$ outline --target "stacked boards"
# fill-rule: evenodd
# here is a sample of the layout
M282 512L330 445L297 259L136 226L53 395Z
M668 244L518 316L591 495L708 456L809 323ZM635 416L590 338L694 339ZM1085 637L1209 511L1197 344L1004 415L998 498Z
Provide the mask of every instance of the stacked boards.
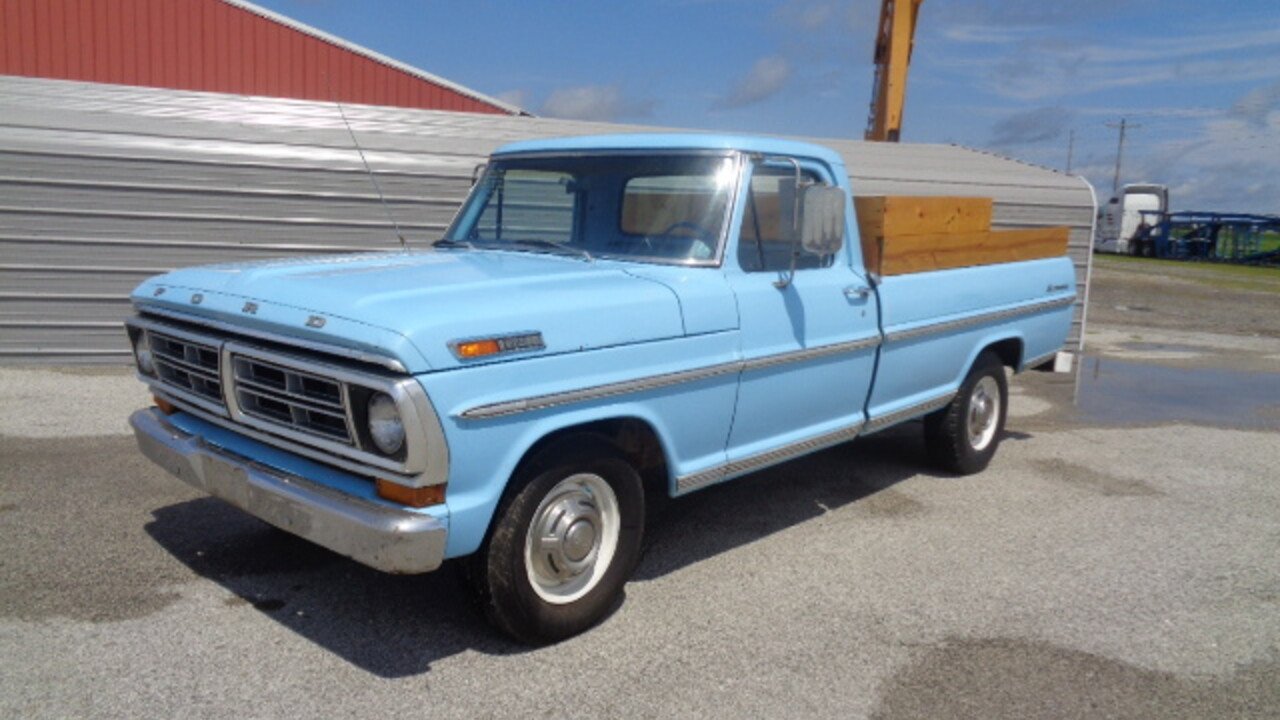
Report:
M884 276L1063 256L1067 254L1069 228L1065 226L1014 230L991 230L993 203L992 198L892 196L865 196L854 199L866 267L872 272Z

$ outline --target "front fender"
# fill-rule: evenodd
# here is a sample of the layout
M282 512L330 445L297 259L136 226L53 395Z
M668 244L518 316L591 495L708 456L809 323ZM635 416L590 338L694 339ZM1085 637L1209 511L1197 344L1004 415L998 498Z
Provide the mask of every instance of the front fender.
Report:
M736 356L736 338L731 332L549 357L537 358L418 376L440 414L451 459L446 503L452 520L446 557L458 557L475 551L484 539L497 506L520 461L539 440L555 432L603 420L634 418L647 423L658 437L671 478L722 465L735 397L737 373L728 373L626 394L589 399L540 409L488 417L467 417L465 412L480 405L585 388L733 361Z

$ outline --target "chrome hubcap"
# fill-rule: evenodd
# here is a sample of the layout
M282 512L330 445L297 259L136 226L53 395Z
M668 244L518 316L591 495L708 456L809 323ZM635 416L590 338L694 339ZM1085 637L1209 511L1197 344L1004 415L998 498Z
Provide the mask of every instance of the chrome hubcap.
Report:
M993 377L983 376L974 387L969 398L966 426L969 443L974 450L979 451L984 450L994 438L998 424L1000 409L1000 392L999 385Z
M615 553L621 524L617 499L612 489L604 479L596 475L583 473L571 476L558 483L544 498L535 512L527 535L525 547L525 565L534 590L545 601L556 604L569 603L585 595L597 584L609 566Z

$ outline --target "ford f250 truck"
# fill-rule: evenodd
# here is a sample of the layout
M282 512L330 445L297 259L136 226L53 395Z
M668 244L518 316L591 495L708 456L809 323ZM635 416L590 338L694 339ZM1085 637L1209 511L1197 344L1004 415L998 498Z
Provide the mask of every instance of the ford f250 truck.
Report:
M588 629L614 605L639 558L647 500L658 494L677 496L919 417L932 461L955 473L984 469L1000 442L1007 404L1006 368L1019 371L1051 359L1067 335L1075 290L1072 263L1064 256L880 277L865 267L842 157L820 146L782 140L711 135L617 135L508 144L493 155L444 236L433 248L221 265L179 270L144 281L131 296L137 314L126 322L139 377L154 393L155 405L130 417L142 452L173 475L278 527L385 572L422 574L456 557L492 623L531 644L555 641Z

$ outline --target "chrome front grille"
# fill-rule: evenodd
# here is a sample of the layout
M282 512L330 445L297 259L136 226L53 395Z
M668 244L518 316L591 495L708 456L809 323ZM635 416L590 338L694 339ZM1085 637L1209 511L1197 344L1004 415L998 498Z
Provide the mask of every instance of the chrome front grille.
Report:
M169 405L257 441L364 476L407 478L407 482L445 483L448 473L448 452L439 420L420 383L402 370L391 375L385 362L354 364L366 354L341 348L329 354L318 353L288 337L244 339L223 328L202 325L203 318L167 318L165 322L145 314L125 321L126 329L135 350L139 377L152 388L162 408ZM369 399L380 393L394 399L407 432L404 446L393 455L380 452L367 432Z
M343 384L336 380L246 355L231 353L230 358L235 402L241 412L251 417L312 435L352 445L354 437L348 405L348 394Z
M162 384L183 393L187 393L220 406L224 406L220 369L219 349L215 346L157 332L150 332L149 339L157 375Z

